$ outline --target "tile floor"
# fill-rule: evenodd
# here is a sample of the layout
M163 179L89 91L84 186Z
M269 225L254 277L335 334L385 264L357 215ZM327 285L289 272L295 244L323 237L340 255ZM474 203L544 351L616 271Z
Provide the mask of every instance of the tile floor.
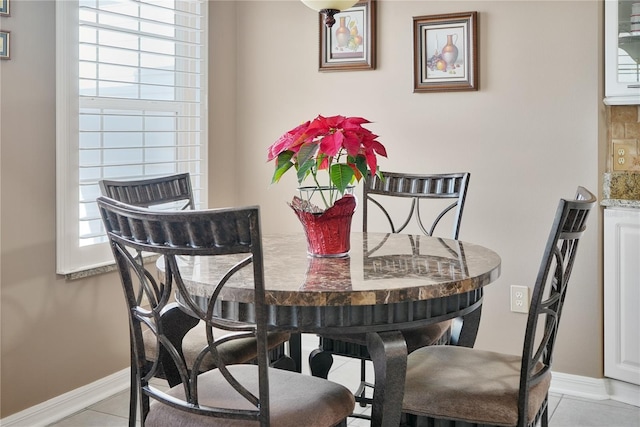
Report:
M640 427L640 408L611 400L603 401L597 401L557 394L550 394L550 427ZM88 407L83 410L64 419L50 425L50 427L126 427L128 422L128 405L129 391L124 391ZM359 383L359 361L352 359L336 357L329 378L355 390ZM303 341L303 345L306 355L318 341L314 336L310 336ZM356 418L350 418L349 427L369 426L369 421ZM366 412L367 409L356 406L356 412ZM157 380L156 385L163 386L161 380ZM372 375L372 369L368 369L367 373Z

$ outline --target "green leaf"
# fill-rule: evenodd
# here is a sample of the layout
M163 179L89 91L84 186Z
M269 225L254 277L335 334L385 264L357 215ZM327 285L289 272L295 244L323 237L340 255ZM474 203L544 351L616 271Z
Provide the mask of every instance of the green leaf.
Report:
M279 168L290 161L294 154L294 152L290 150L288 150L279 154L277 158L277 168Z
M360 172L365 179L367 175L368 167L367 162L365 157L361 155L357 155L354 162L356 166L356 167Z
M285 172L290 169L293 165L293 163L289 162L285 164L276 169L272 178L272 183L277 183Z
M277 156L277 161L276 168L273 175L272 179L272 183L277 183L285 172L290 169L294 164L290 161L294 153L291 151L286 151Z
M319 144L315 143L311 143L309 144L305 144L301 145L297 155L297 161L299 164L303 164L314 157L319 148Z
M304 163L300 164L297 165L297 173L298 183L301 184L304 180L310 173L315 164L315 160L312 158L308 158Z
M332 184L336 187L341 194L344 193L347 187L351 182L354 176L353 170L346 164L341 163L332 165L330 169L330 176Z

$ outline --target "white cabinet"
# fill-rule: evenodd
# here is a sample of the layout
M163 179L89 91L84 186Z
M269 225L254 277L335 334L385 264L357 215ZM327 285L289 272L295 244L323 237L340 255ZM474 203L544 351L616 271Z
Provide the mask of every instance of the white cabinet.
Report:
M640 209L608 208L604 212L604 295L605 357L605 376L634 384L640 385Z
M609 105L619 105L640 104L640 31L636 30L637 24L632 31L632 19L636 20L639 18L632 18L632 4L640 2L637 0L605 0L605 103Z

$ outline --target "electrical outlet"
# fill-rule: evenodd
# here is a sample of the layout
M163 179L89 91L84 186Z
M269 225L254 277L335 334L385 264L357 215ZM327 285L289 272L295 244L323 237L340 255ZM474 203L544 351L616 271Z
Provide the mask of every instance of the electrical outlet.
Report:
M637 139L612 139L613 146L612 151L613 157L612 161L613 171L633 171L640 170L640 153Z
M512 312L524 313L528 313L529 303L529 288L526 286L521 286L511 285L510 291L511 293L510 303L510 307Z

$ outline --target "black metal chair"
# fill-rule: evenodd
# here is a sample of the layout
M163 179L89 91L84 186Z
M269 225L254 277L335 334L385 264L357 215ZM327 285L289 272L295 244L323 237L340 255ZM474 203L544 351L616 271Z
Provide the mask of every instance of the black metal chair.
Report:
M428 175L382 172L384 178L368 175L363 190L363 231L367 231L372 221L371 205L376 206L389 227L392 233L402 233L414 219L418 232L431 236L444 224L443 218L449 217L452 229L447 238L458 239L459 231L470 177L469 173L434 174ZM333 362L332 354L361 359L361 383L355 394L362 407L372 402L365 396L366 387L373 386L366 382L366 374L365 361L371 359L366 348L366 334L321 335L319 347L310 354L309 359L312 374L326 379ZM447 343L472 346L475 339L475 333L470 333L466 342L460 342L461 320L456 322L455 332L452 337L452 320L423 327L402 331L406 342L408 353L424 346ZM423 222L423 218L433 218L429 224ZM479 320L479 309L475 315Z
M107 197L98 197L97 202L119 272L127 304L132 346L132 369L135 373L137 393L131 392L131 397L141 396L140 426L270 426L346 426L346 417L353 411L354 399L350 391L342 386L322 379L268 367L267 328L259 207L255 207L194 211L153 211L121 203ZM226 257L232 254L246 254L218 279L212 296L202 305L189 291L181 276L179 267L180 257ZM164 311L178 303L170 302L174 291L183 308L197 319L204 329L207 339L190 369L167 333L168 324L163 317ZM247 277L253 278L253 288L248 288L252 301L254 323L233 322L218 316L225 303L218 297L225 292L225 285L239 275L244 282ZM257 355L257 363L229 365L221 353L222 346L247 338L255 341ZM168 354L179 373L181 383L165 392L150 385L149 381L160 369L160 348ZM138 256L139 252L162 255L165 269L164 284L156 281L150 271L155 265ZM206 357L212 357L217 368L202 373L201 365ZM149 332L155 337L156 348L148 352L143 336ZM217 336L216 330L224 331L227 335ZM129 424L135 425L134 413Z
M596 203L595 195L579 186L575 200L560 200L543 255L530 304L522 356L517 356L454 346L435 346L422 348L409 355L403 405L403 423L409 426L453 427L488 426L533 426L540 422L543 427L548 426L548 394L551 378L552 355L568 283L573 267L579 241L585 230L589 212Z
M194 200L190 174L186 172L172 175L132 180L100 180L99 185L102 195L127 204L140 207L179 211L184 210L192 210L196 208ZM190 371L198 355L207 342L204 327L196 327L199 321L174 305L167 306L162 315L163 322L166 323L165 333L184 359ZM255 340L249 338L220 345L218 350L227 364L251 362L257 357ZM273 366L294 371L297 364L285 353L285 342L290 338L290 334L285 332L268 332L269 357ZM158 357L161 362L160 367L156 372L157 377L166 379L170 387L180 383L181 379L177 368L168 354L161 348ZM145 331L143 338L148 355L152 355L156 348L156 337L149 331ZM212 357L207 356L199 366L202 371L213 369L216 365ZM132 370L131 377L131 393L135 391L136 378ZM136 413L135 399L132 398L130 411L131 415Z
M160 177L131 180L100 180L99 185L102 195L127 204L140 207L168 210L192 210L196 208L194 200L190 173L180 173ZM169 307L162 315L170 320L171 330L166 331L182 355L190 369L196 358L206 341L203 327L196 328L196 319L187 315L177 307ZM268 345L272 366L291 370L295 370L295 362L285 352L285 344L291 335L285 332L268 332ZM256 346L252 339L234 341L233 343L221 345L219 349L227 364L248 362L256 358ZM179 384L180 378L168 355L162 354L160 359L166 361L160 373L171 386ZM203 371L213 369L215 364L211 357L206 357L200 367ZM144 337L148 350L155 347L155 338L148 332Z
M165 176L134 180L103 180L99 181L99 185L102 195L127 204L143 207L158 207L162 205L173 210L177 210L196 209L191 183L191 178L189 173L181 173Z

